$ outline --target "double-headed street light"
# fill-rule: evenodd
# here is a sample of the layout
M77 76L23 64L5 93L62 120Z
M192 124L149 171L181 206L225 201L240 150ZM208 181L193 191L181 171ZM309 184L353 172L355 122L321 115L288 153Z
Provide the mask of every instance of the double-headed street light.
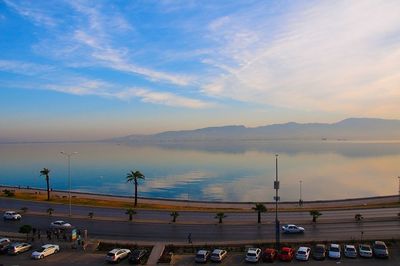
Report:
M77 152L67 153L63 151L60 152L60 153L68 158L68 178L69 188L68 192L69 200L69 216L73 215L72 214L71 193L71 183L70 166L71 156L78 154Z
M274 189L276 190L276 194L274 198L275 202L275 227L276 245L276 249L279 250L280 248L280 224L278 218L278 202L280 199L278 195L279 186L278 173L278 154L275 155L276 167L276 179L274 182Z

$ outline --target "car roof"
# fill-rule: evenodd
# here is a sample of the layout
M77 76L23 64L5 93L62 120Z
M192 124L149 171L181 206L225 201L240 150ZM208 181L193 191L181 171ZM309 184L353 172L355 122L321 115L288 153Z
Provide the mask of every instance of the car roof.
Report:
M16 211L12 211L8 210L10 211L5 211L5 213L16 213Z
M208 253L210 251L206 250L199 250L198 249L197 254L202 255L204 255Z
M282 247L281 250L288 251L293 249L289 247Z
M347 244L346 243L345 248L355 248L355 246L353 245Z
M374 245L385 245L386 246L385 242L381 241L376 241L375 240Z
M298 251L305 251L309 250L309 247L302 247L304 246L300 247L299 246Z
M338 247L339 249L339 244L338 244L333 243L329 245L332 247Z
M368 244L359 244L360 248L361 246L365 247L369 247L370 249L370 245Z
M7 241L9 242L11 240L7 238L0 238L0 242Z
M214 248L213 253L219 253L225 250L219 249L215 249Z
M248 248L248 251L254 251L255 252L259 250L259 248Z
M46 244L42 246L42 248L46 248L56 246L53 244Z

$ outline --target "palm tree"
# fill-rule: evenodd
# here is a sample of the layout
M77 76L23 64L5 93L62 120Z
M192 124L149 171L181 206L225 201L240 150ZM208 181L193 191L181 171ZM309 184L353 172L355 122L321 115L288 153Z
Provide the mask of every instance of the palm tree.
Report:
M263 212L267 212L267 209L264 204L260 203L256 203L254 208L253 206L252 209L252 210L256 211L258 214L258 223L261 223L261 213Z
M52 216L52 214L54 211L54 209L53 208L49 208L45 211L50 215L48 216Z
M356 222L360 222L363 218L364 217L360 214L355 214L355 217L354 217L356 221Z
M89 212L88 215L91 220L94 216L94 212Z
M228 217L222 212L220 212L216 214L215 218L220 220L219 221L218 223L222 223L222 219Z
M128 215L129 215L129 221L132 221L133 215L135 215L137 212L132 208L128 208L130 209L127 209L125 213Z
M170 216L174 219L171 221L175 223L176 221L176 219L179 215L180 214L176 211L174 211L170 213Z
M312 210L311 209L310 214L313 218L312 219L313 222L315 223L318 217L322 215L322 213L321 213L317 210Z
M138 179L145 179L145 176L139 171L132 171L128 173L126 177L128 183L129 182L134 182L135 188L135 198L134 207L138 206L137 205L137 193Z
M45 176L47 187L47 201L51 200L50 199L50 191L49 176L50 170L46 168L44 168L40 171L40 175L43 176Z

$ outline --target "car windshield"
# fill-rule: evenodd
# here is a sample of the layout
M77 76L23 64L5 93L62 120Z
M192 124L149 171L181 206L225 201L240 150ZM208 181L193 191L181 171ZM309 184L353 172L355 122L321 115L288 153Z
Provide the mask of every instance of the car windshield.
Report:
M42 248L44 247L41 248L37 251L40 253L46 250L46 248Z
M115 254L111 252L110 251L107 255L111 257L113 257Z
M303 255L307 253L304 251L298 251L298 255L299 254Z
M336 247L332 247L331 246L330 251L335 252L339 252L339 248Z
M256 254L251 252L247 253L247 256L251 256L252 257L256 256Z
M375 244L375 249L386 250L386 247L383 245L377 244L376 246Z
M288 251L284 250L282 251L281 252L282 255L287 255L288 253Z
M370 251L370 248L367 246L360 246L360 249L363 251Z
M320 247L316 247L315 250L315 252L319 253L323 253L325 251L324 248Z
M346 251L353 252L355 251L355 249L351 247L348 247L347 246Z

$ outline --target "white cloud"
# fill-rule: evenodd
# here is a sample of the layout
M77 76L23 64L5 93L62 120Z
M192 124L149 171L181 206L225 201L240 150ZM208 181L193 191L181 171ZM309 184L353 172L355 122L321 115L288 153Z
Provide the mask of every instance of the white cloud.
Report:
M254 18L252 13L240 14L234 18L225 16L210 23L209 34L219 46L213 59L202 61L223 70L216 72L213 81L203 86L204 93L223 98L229 97L237 100L299 109L357 114L381 115L391 111L400 114L397 104L400 100L400 91L398 87L400 80L399 70L400 66L400 39L394 37L400 30L400 7L397 1L338 1L334 2L320 2L308 8L298 9L281 18L279 29L271 30L270 21L265 21L261 18Z
M33 21L35 24L49 26L55 26L56 24L56 19L47 14L43 9L32 6L30 2L22 2L24 3L6 0L3 0L6 5L10 7L22 16L23 16Z
M55 70L54 67L46 65L42 65L34 63L27 62L14 60L0 60L0 71L8 72L25 75L32 76L51 72Z

